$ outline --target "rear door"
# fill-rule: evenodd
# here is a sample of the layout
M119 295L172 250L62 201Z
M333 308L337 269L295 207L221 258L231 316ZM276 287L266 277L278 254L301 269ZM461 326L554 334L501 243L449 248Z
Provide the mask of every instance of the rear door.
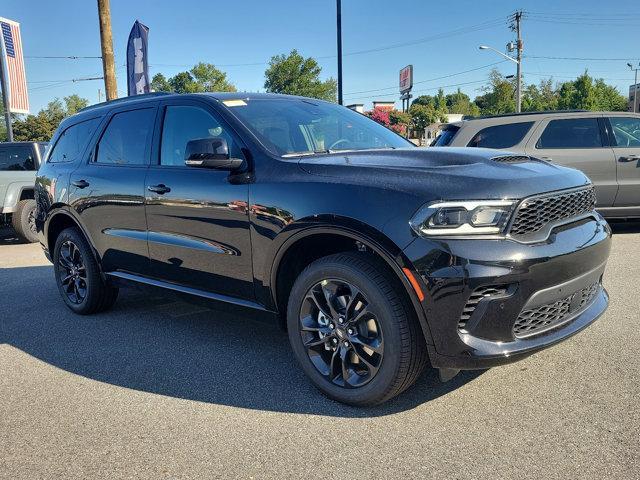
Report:
M190 140L213 137L226 138L232 158L244 158L241 140L208 102L184 99L162 101L159 125L154 143L153 165L149 169L145 187L149 248L153 276L163 280L201 290L251 300L254 296L248 211L248 184L226 171L185 166L185 147Z
M578 169L585 173L595 185L598 205L603 208L613 206L618 188L616 173L616 162L608 141L604 124L604 120L601 115L594 114L577 117L549 117L542 120L529 140L526 147L526 153L532 156L545 159L557 164Z
M122 107L112 111L104 122L89 155L70 176L69 193L69 203L87 231L102 260L104 271L121 271L137 274L148 274L149 266L144 199L144 181L149 165L151 141L154 129L157 106L157 102L134 107Z
M619 188L614 207L637 207L640 213L640 117L626 116L608 117L612 141L612 146L617 162L617 176Z

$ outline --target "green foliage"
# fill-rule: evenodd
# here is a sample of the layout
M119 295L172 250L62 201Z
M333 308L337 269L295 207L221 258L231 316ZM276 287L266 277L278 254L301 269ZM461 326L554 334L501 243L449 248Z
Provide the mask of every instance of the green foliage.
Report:
M479 115L480 111L477 105L471 101L470 97L462 92L459 88L456 93L446 95L446 106L448 113L457 114L461 114L467 116L475 116Z
M294 49L288 56L283 54L272 57L265 72L265 89L269 92L304 96L336 102L337 82L332 77L324 81L320 80L321 69L316 60L310 57L306 59Z
M414 102L409 109L409 113L411 117L411 124L416 131L423 132L428 125L435 123L439 121L439 115L433 105L429 104L426 105Z
M226 77L226 73L216 68L213 64L200 62L194 66L191 70L179 73L168 79L161 73L154 75L151 82L151 90L156 91L183 93L218 92L233 92L237 91L235 86L229 82Z
M60 123L65 118L76 113L80 110L88 105L88 100L75 95L65 96L61 102L57 97L35 115L28 115L21 119L16 119L13 123L14 141L49 141Z
M540 80L539 86L533 85L528 85L523 89L522 108L523 111L538 111L557 110L559 97L558 92L554 87L552 79Z
M515 81L504 79L498 70L494 69L489 73L489 84L482 89L484 93L476 98L475 102L483 115L493 115L507 113L515 112L515 97L514 93L516 88Z

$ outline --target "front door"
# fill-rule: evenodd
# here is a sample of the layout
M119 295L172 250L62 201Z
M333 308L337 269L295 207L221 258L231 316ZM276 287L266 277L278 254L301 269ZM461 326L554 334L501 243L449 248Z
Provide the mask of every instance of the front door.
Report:
M637 208L637 214L640 214L640 118L629 116L609 117L610 127L613 135L613 149L617 163L617 174L619 186L618 194L615 201L615 207Z
M227 171L185 166L185 146L190 140L212 137L226 137L232 157L243 157L239 138L208 104L196 101L176 100L162 103L162 124L158 130L153 164L149 170L145 186L149 249L153 274L156 278L189 287L244 299L254 299L248 210L248 184L234 181L234 176Z
M616 176L616 163L611 149L608 143L602 123L603 119L598 116L583 116L585 117L555 118L543 120L527 143L526 154L545 159L557 164L578 169L587 175L595 185L598 207L611 207L614 202L618 187Z

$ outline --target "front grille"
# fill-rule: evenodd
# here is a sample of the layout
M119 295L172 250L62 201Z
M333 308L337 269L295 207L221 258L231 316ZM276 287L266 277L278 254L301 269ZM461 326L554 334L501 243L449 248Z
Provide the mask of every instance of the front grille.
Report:
M518 209L510 230L511 236L525 236L539 231L551 222L576 216L595 210L596 198L593 186L588 188L550 195L535 197L524 200Z
M596 282L558 301L531 309L522 311L514 324L513 330L515 338L522 338L537 334L550 329L563 323L572 315L587 307L594 299L600 287L600 282Z
M502 296L506 294L507 290L507 286L484 286L478 288L473 291L465 305L458 324L458 328L464 333L466 332L466 326L467 322L471 317L479 303L479 302L485 298L496 296Z

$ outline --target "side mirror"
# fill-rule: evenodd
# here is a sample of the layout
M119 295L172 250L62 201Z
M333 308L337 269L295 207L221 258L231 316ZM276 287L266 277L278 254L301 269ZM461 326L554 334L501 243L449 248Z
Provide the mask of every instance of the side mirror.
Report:
M207 168L232 171L238 169L243 163L242 159L230 157L228 145L226 139L219 137L193 139L187 143L185 151L185 165L192 167L203 168Z

